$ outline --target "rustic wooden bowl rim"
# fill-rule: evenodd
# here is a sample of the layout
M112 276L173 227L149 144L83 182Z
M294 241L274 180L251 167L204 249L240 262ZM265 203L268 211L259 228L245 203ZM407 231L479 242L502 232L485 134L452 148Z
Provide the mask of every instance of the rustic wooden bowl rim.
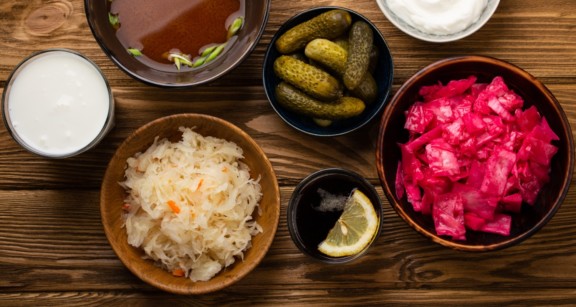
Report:
M493 57L476 55L467 55L445 58L432 63L418 71L401 86L395 94L382 115L377 142L376 157L378 175L386 197L392 207L402 219L418 232L433 241L443 246L458 250L472 252L483 252L503 249L519 243L530 237L544 226L554 215L560 207L569 189L573 174L574 166L574 142L569 122L559 102L545 85L525 70L511 63ZM532 228L515 237L511 237L498 243L487 245L471 245L449 240L439 236L416 223L397 200L394 193L386 180L382 158L382 152L384 145L384 134L394 108L409 88L423 76L439 68L449 65L472 62L496 65L503 67L530 81L536 87L560 110L562 125L565 129L564 133L568 134L567 140L569 153L568 158L568 167L561 191L557 197L554 206Z
M168 292L185 295L210 293L224 288L238 281L252 271L263 259L273 242L279 221L280 209L280 192L274 171L270 162L261 148L248 134L238 127L222 119L208 115L188 113L168 116L157 119L139 128L128 137L118 148L108 166L102 184L100 206L102 222L106 236L113 250L124 265L135 275L148 284ZM184 277L173 277L170 273L154 266L152 260L146 259L131 261L126 254L125 248L144 254L141 250L130 246L126 240L120 242L116 237L119 231L123 231L125 237L125 230L117 227L113 220L118 217L111 217L108 211L111 205L107 199L108 192L124 178L117 178L118 157L132 156L137 152L126 152L126 147L142 134L155 131L156 135L160 134L160 130L155 130L158 125L165 122L176 120L190 120L190 126L194 126L194 123L205 122L215 123L218 128L230 131L246 142L243 148L246 154L247 145L257 154L258 164L262 165L263 171L260 182L267 181L270 188L268 199L270 203L264 204L269 208L269 214L264 217L264 209L261 216L269 221L270 226L262 236L261 244L257 246L253 245L245 254L244 260L237 260L230 268L225 268L212 279L208 281L193 282L189 279ZM212 282L226 270L236 270L235 275L226 277L218 282ZM155 278L156 274L167 274L161 279L169 278L172 282L163 282ZM176 285L176 282L182 283L184 278L186 286ZM254 249L251 256L246 256L250 249ZM158 271L150 274L150 270ZM140 149L145 150L149 145ZM263 204L261 199L261 210Z

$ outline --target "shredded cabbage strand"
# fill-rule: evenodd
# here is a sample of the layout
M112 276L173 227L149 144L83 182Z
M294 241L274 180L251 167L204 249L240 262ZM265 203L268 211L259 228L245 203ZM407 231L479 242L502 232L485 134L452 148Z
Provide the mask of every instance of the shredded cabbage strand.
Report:
M182 139L175 143L156 137L153 143L146 151L128 159L125 174L126 181L119 183L127 190L125 224L129 244L144 250L147 256L168 271L182 270L193 281L204 281L210 279L224 268L234 263L237 258L243 259L244 252L250 247L252 237L263 230L253 218L254 211L258 206L261 196L261 187L258 180L251 179L248 166L240 161L243 157L243 150L233 142L209 136L203 136L188 128L180 127Z

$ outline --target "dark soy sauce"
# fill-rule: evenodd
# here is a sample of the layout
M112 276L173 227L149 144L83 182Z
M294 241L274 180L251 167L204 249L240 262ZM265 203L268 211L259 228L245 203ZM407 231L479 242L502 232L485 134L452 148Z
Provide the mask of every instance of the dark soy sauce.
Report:
M316 209L322 204L322 200L329 200L324 206L330 208L343 208L343 204L353 191L357 189L365 194L376 208L376 212L381 224L382 216L382 206L378 195L372 184L360 175L351 171L339 168L328 168L316 172L303 179L296 187L288 204L287 217L287 222L290 235L296 246L304 253L320 261L327 263L345 263L360 257L367 249L354 255L339 257L330 257L320 252L317 247L326 237L341 215L342 211L322 211ZM326 191L319 194L318 189ZM379 229L375 237L379 236ZM332 194L327 196L325 192Z
M172 52L187 54L194 58L204 49L213 45L226 42L228 28L235 18L244 15L244 0L137 0L112 0L110 10L111 14L118 15L120 25L116 32L117 37L124 47L139 49L144 55L136 58L148 65L161 70L176 71L176 67L167 59L167 55Z
M309 253L317 256L323 254L317 250L317 246L323 241L342 213L342 211L331 211L323 212L315 209L321 204L322 198L317 189L322 189L334 195L342 195L347 197L354 189L359 187L358 183L345 176L336 176L332 175L331 177L320 177L313 180L310 184L300 191L296 197L299 204L296 209L295 216L296 227L299 238Z

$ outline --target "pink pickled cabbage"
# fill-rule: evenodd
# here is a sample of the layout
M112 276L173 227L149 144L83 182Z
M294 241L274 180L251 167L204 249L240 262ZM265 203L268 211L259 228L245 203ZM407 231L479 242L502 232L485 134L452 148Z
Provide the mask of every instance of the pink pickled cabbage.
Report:
M405 112L406 120L404 128L409 131L409 142L399 145L401 150L401 160L398 165L395 187L397 197L401 198L405 195L415 211L432 216L437 234L448 236L455 240L466 240L466 230L494 233L506 236L510 234L512 219L510 213L520 213L523 204L533 205L541 188L549 181L550 163L558 149L552 141L560 140L534 106L523 109L524 100L509 88L501 77L496 77L488 84L476 83L477 77L471 76L465 79L449 81L446 85L438 84L422 87L419 91L422 100L416 102Z

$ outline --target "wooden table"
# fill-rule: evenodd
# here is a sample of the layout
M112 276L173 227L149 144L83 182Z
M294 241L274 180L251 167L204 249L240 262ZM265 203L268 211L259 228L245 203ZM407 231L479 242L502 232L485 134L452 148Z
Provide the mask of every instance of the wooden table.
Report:
M285 20L301 10L324 5L337 5L355 9L373 21L385 36L393 54L395 66L394 90L422 67L436 60L456 55L475 54L493 56L519 65L544 82L560 101L572 125L576 128L576 0L503 0L493 18L476 34L455 43L435 44L418 41L399 31L382 14L374 0L336 1L273 0L268 24L259 44L247 60L231 73L213 83L183 91L161 89L142 84L123 73L107 58L95 41L85 20L83 0L3 0L0 4L0 84L3 88L13 67L32 51L58 47L76 49L101 66L113 89L117 114L116 126L97 148L79 156L63 160L49 160L28 153L15 143L1 124L0 131L0 305L69 305L92 304L132 305L181 304L429 304L434 305L543 304L547 305L576 304L576 191L573 184L564 204L551 221L538 233L518 246L491 253L475 254L453 251L433 243L417 233L396 215L382 195L385 205L383 234L368 254L353 263L335 266L318 263L302 254L290 239L285 218L287 202L296 184L309 173L327 167L343 167L362 174L381 190L376 170L374 141L379 120L353 134L335 138L316 138L299 133L282 122L269 105L262 86L261 71L264 53L273 34ZM107 163L120 143L138 127L162 116L185 112L204 113L221 117L241 127L259 143L273 164L281 190L281 218L275 240L263 262L251 273L233 286L213 294L187 297L164 293L140 281L123 266L110 247L102 229L99 208L99 189Z

